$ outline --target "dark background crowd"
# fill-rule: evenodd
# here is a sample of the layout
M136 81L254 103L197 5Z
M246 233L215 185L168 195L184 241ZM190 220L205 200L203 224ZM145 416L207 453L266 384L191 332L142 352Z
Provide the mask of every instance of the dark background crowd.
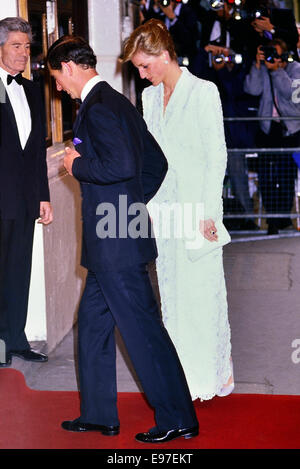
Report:
M253 213L253 201L249 194L248 177L248 164L245 158L245 149L270 148L275 149L270 153L261 152L253 165L258 177L261 196L265 211L270 214L287 214L287 217L268 218L268 234L277 234L279 230L292 225L289 215L294 202L297 167L292 152L277 152L278 149L300 147L300 102L300 91L297 95L297 82L300 78L300 46L298 29L292 9L282 8L282 2L267 0L138 0L140 23L155 18L162 20L170 31L175 44L179 64L187 67L197 77L213 81L217 86L220 92L225 120L225 134L228 151L227 175L235 198L235 210L249 214ZM233 221L233 228L244 229L258 229L253 219L246 217L237 223ZM139 92L148 83L138 81ZM256 120L237 120L241 118L260 118ZM225 210L232 211L232 207L225 205ZM228 121L227 117L237 119ZM290 117L285 122L284 117Z

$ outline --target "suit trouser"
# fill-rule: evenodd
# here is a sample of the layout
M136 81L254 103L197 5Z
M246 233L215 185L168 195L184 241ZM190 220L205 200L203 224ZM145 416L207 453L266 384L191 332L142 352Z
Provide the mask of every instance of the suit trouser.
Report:
M106 425L118 425L116 373L116 348L114 331L116 325L122 336L128 352L150 404L154 408L156 423L160 430L188 427L197 425L197 420L184 374L175 349L161 321L158 308L145 265L134 266L127 271L88 272L85 288L79 310L78 324L79 336L79 370L81 401L81 421L91 423Z
M24 350L30 348L24 331L26 323L31 270L33 240L35 220L27 217L26 210L21 206L16 218L12 220L2 219L0 213L0 339L5 340L6 351L15 350Z

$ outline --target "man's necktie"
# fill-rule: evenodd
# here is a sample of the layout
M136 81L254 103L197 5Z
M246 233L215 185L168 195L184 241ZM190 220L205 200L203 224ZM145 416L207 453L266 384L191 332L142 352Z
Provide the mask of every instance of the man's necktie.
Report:
M22 74L20 73L14 76L8 74L7 77L7 84L10 85L14 79L20 86L22 83Z

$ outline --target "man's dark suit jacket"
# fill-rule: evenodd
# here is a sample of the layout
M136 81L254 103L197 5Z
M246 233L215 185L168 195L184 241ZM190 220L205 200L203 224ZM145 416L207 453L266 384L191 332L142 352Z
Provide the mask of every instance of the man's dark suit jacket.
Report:
M157 254L155 239L151 235L150 220L146 213L149 229L146 237L132 238L123 234L119 235L119 217L124 217L129 206L134 203L146 203L154 196L164 179L167 169L167 162L158 144L148 131L144 120L132 104L122 95L116 91L107 83L103 81L94 86L82 104L74 125L74 136L82 141L75 148L82 155L74 160L72 168L73 175L80 181L82 193L83 242L82 251L82 265L92 271L125 269L131 266L148 262L156 258ZM98 238L96 231L97 224L103 216L95 214L99 203L112 204L116 211L116 237ZM119 203L119 195L126 198L125 211L120 210ZM128 216L126 227L135 216Z
M5 97L5 102L0 104L0 217L3 219L15 219L17 215L17 211L20 200L25 198L28 216L35 219L39 217L40 211L40 201L50 201L47 173L45 132L41 94L39 86L24 78L23 79L23 85L30 109L32 122L32 129L24 149L24 151L21 146L16 122L13 110L7 95ZM0 87L4 86L0 79Z

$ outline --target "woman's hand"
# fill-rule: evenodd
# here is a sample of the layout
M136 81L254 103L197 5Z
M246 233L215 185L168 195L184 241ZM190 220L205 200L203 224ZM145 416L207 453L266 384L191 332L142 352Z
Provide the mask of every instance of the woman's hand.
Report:
M201 220L199 226L201 234L208 240L212 242L218 240L217 230L213 220L212 219L209 219L205 220Z

